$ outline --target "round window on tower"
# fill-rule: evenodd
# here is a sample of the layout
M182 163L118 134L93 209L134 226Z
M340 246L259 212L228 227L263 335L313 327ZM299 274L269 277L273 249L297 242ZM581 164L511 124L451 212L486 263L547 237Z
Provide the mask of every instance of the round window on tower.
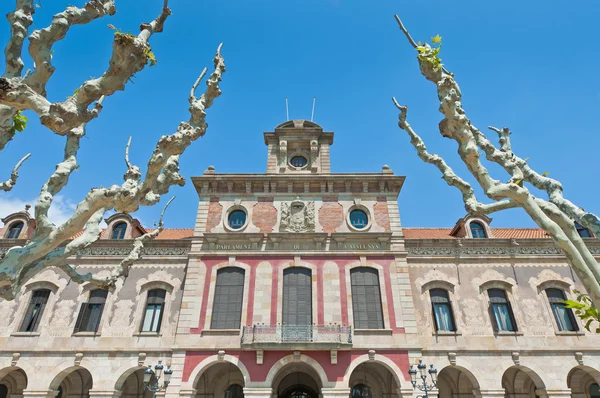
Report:
M231 212L230 213L228 217L228 224L231 229L237 230L242 228L246 223L247 216L245 211L241 210L235 210Z
M308 162L308 160L303 156L293 156L290 161L290 163L293 167L298 168L302 168L306 166Z
M357 229L365 229L368 225L368 217L365 211L359 209L355 209L350 212L350 222L352 226L353 227Z

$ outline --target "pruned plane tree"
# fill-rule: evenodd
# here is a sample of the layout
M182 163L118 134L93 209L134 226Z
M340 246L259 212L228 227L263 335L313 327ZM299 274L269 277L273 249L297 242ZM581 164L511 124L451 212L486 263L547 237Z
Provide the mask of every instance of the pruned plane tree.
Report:
M411 46L415 49L421 73L427 80L435 84L441 112L443 117L439 125L440 135L457 142L458 156L490 201L485 203L479 201L472 186L464 179L456 174L441 156L428 152L424 141L407 120L407 107L392 99L399 111L399 127L407 132L414 147L422 160L437 167L447 184L459 190L468 213L475 215L485 215L511 208L522 208L541 229L546 232L565 256L586 289L589 298L596 308L600 308L600 266L576 229L580 225L592 232L596 238L600 238L600 219L594 214L586 211L564 197L561 182L547 176L547 172L539 173L529 165L526 158L519 157L511 148L511 131L507 128L488 127L498 136L498 146L494 145L470 120L462 104L463 95L453 73L449 72L441 62L439 55L441 47L441 37L437 35L431 39L431 43L416 42L396 14L396 22ZM487 161L499 165L508 175L508 180L493 178L480 155L481 150ZM535 196L530 186L547 194L547 199Z
M193 85L189 97L189 120L179 124L174 132L159 139L143 174L139 166L131 164L128 155L131 140L125 149L125 171L122 183L105 188L92 188L78 204L70 217L60 225L54 225L49 219L48 215L54 199L68 183L70 175L78 168L77 159L82 139L86 133L86 125L101 114L104 99L123 89L133 75L156 62L150 46L150 38L156 33L162 32L165 23L171 13L166 0L160 14L151 22L141 24L139 35L115 31L110 60L102 76L85 81L64 101L51 103L45 88L55 69L51 61L54 45L65 38L71 27L114 15L116 9L115 0L88 0L82 8L70 6L54 16L49 26L29 33L35 10L34 0L16 0L15 10L7 15L11 33L5 49L5 71L0 80L0 151L5 150L8 142L24 129L27 120L24 112L35 114L43 126L53 133L65 138L64 157L41 188L41 192L34 207L35 231L25 245L12 247L0 258L0 298L11 300L18 294L24 283L46 267L59 267L76 283L89 282L101 287L111 287L119 278L127 276L129 268L140 256L144 244L158 235L163 228L162 214L156 229L135 239L130 252L106 277L90 274L82 274L68 264L67 259L99 239L101 231L100 224L106 211L135 212L141 206L151 206L157 204L173 185L183 186L185 182L179 171L179 158L193 142L204 135L207 128L206 111L221 93L219 86L225 67L220 44L214 59L214 70L207 79L205 92L198 97L194 93L208 70L205 68ZM19 166L28 158L28 153L15 166L8 180L0 184L1 191L9 191L17 184ZM28 50L34 65L33 69L24 71L23 52L26 37L29 43Z

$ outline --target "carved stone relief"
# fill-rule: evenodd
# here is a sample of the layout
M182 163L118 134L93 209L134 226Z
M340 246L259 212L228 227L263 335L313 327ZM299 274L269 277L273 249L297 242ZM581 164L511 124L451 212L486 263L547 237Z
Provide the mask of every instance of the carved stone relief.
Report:
M56 304L54 312L49 324L48 331L51 336L70 336L74 328L76 305L75 301L71 300L61 300Z
M131 316L132 311L135 304L132 300L122 300L115 302L113 308L113 316L110 322L110 327L107 332L113 336L127 336L133 334L133 326Z
M280 231L291 232L314 232L315 228L315 219L314 202L312 201L305 202L303 201L297 200L292 202L282 202L281 207L281 212Z
M545 309L541 306L539 301L535 299L521 299L519 302L519 308L521 311L521 317L524 321L522 327L525 333L536 335L547 335L554 331L552 326L545 315Z
M573 282L570 278L566 277L562 277L561 275L554 271L550 269L543 269L539 274L537 278L531 277L528 282L532 289L537 292L541 284L552 281L558 281L563 283L571 287L573 286Z
M464 299L460 304L462 307L462 312L464 315L464 319L460 317L461 328L466 334L475 335L483 335L492 333L487 320L488 319L482 306L482 301L475 299Z
M488 269L482 274L478 278L473 278L472 283L473 287L477 293L482 285L488 282L495 281L501 281L514 286L516 283L514 279L507 277L501 273L493 269Z
M279 167L283 169L287 168L288 155L287 148L287 141L283 140L281 140L279 144L279 160L278 158Z
M0 316L0 330L8 332L10 331L10 328L14 321L17 304L16 300L9 301L1 300L0 303L0 313L3 316Z

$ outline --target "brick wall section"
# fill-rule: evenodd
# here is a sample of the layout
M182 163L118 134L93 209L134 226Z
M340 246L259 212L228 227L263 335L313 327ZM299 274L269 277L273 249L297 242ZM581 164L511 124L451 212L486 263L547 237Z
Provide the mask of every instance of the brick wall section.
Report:
M374 220L377 225L385 229L386 232L389 232L391 230L390 225L390 221L387 201L386 197L377 197L377 202L374 206Z
M273 204L273 198L267 198L259 197L258 202L254 205L252 215L252 222L255 226L259 228L261 233L265 233L272 232L275 225L277 221L277 211Z
M319 222L322 227L324 232L330 233L331 232L335 232L336 228L342 225L344 219L343 206L338 203L338 197L337 196L333 197L323 197L323 204L319 211Z
M223 208L219 202L219 198L214 197L210 199L210 202L208 212L206 227L206 232L210 232L212 228L216 227L221 221L222 212Z

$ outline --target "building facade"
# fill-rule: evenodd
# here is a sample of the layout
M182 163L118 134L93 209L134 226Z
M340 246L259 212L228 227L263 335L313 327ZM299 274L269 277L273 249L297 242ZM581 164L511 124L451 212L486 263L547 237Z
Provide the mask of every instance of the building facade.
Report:
M600 398L600 339L586 329L561 300L574 297L574 290L583 289L564 257L540 229L491 229L489 218L464 217L453 228L425 229L402 227L397 199L405 179L385 166L377 173L330 173L330 152L334 134L307 120L292 120L263 135L268 149L266 174L217 174L212 166L192 181L200 199L194 229L167 229L144 248L143 258L131 268L130 275L109 292L73 282L60 269L48 268L27 282L17 300L0 302L0 398L151 397L142 384L145 369L161 360L174 370L170 385L162 395L192 398L226 397L283 398L411 397L416 395L407 373L410 366L421 360L438 368L438 386L429 395L442 398L512 398ZM107 219L107 227L100 240L70 260L80 272L106 273L129 252L132 239L148 231L127 214L116 214ZM0 251L26 242L36 225L27 210L4 217ZM600 245L587 230L581 229L594 253L600 254Z

